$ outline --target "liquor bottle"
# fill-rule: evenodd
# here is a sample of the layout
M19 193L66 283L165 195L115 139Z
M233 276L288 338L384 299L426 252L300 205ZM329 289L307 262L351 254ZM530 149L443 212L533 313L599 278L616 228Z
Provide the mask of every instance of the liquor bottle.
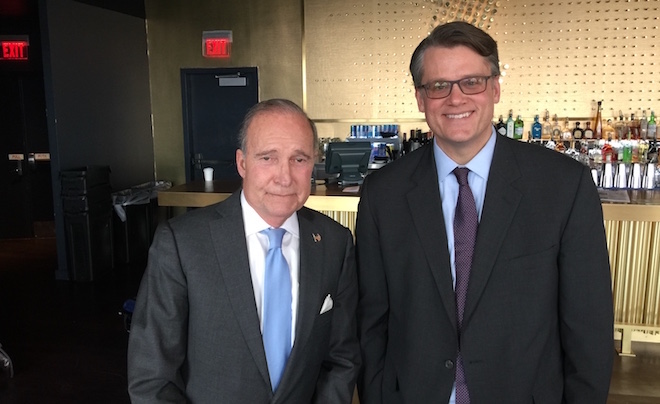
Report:
M573 139L577 140L581 140L583 137L583 131L580 127L580 122L578 121L575 122L575 127L572 132Z
M501 115L499 115L499 119L496 125L496 130L498 134L505 136L507 135L507 130L506 125L503 120L503 116Z
M648 120L646 114L646 110L643 110L641 119L639 120L640 126L640 139L647 139L648 127Z
M426 145L427 141L427 136L425 136L424 132L423 134L421 129L417 129L416 131L416 135L419 143L419 147Z
M648 122L647 131L647 138L649 139L656 140L657 128L656 120L655 115L653 110L652 109L651 114Z
M542 137L543 127L541 123L539 121L539 115L535 115L534 120L531 131L532 139L541 139Z
M549 113L546 109L544 115L543 119L543 123L542 138L545 139L551 139L552 135L552 127L549 121Z
M423 138L421 129L416 129L416 135L415 135L417 143L418 143L418 148L423 146L424 144L424 140Z
M572 131L570 128L569 120L570 119L566 118L564 123L564 127L562 129L561 139L565 141L569 141L572 140Z
M555 150L559 152L563 153L566 151L566 147L564 142L560 139L556 142Z
M420 144L418 136L418 131L413 132L411 131L410 145L409 150L410 148L410 152L414 151L420 147ZM419 130L419 133L421 133L421 130Z
M588 121L584 124L586 124L586 128L584 129L583 136L586 139L590 140L594 138L594 133L592 129L591 128L591 122Z
M622 157L622 161L627 164L632 163L632 142L629 140L624 140L620 143L622 143L622 150L623 148Z
M522 139L524 131L524 123L520 115L517 115L517 119L514 122L514 138L517 139Z
M645 164L649 162L648 158L649 146L649 141L645 139L644 139L639 142L638 149L638 155L639 153L638 161L641 163Z
M622 140L626 138L627 132L628 131L626 123L624 121L624 117L622 111L619 111L619 120L615 122L614 126L616 134L616 139L618 140Z
M589 166L589 150L587 142L584 141L580 143L578 159L581 163L587 166Z
M630 134L629 139L636 139L634 140L640 139L640 120L636 118L635 114L631 113L630 117L629 130Z
M602 101L598 101L597 105L597 111L596 118L594 124L594 132L595 138L599 140L603 138L604 138L603 133L602 112Z
M573 147L572 130L570 127L570 125L568 117L564 120L564 125L561 130L562 131L561 135L561 139L560 143L562 143L566 152L572 151Z
M647 152L647 160L650 162L657 162L657 153L658 155L657 146L657 141L655 140L650 140L649 143L649 148Z
M604 163L614 163L613 150L610 141L606 141L603 146L601 150L602 154L602 158Z
M558 122L558 118L556 114L554 115L553 116L553 125L551 139L552 140L556 142L560 142L561 140L561 134L562 132Z
M614 128L612 119L608 119L603 127L603 139L605 139L611 142L612 140L616 138L616 133L615 128Z
M409 152L410 144L409 146L409 142L407 139L407 134L405 133L403 133L403 139L400 153L402 157L403 156L405 155Z
M510 110L509 113L508 118L506 122L506 133L507 137L512 138L514 137L514 121L512 117L512 110Z

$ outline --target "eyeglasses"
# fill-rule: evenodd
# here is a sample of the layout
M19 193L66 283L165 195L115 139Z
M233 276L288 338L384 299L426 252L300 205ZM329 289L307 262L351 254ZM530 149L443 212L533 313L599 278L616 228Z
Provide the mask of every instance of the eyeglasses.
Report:
M418 86L417 89L424 89L426 96L431 99L440 99L448 97L451 94L454 84L457 84L464 95L473 95L482 93L486 90L488 78L489 79L497 76L495 74L490 76L484 76L470 77L459 80L451 81L436 81Z

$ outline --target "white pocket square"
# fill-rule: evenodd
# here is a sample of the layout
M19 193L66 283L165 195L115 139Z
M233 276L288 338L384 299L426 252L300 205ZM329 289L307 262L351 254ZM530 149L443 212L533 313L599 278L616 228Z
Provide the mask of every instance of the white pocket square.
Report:
M333 299L332 299L330 294L328 294L325 299L323 303L319 314L323 314L333 308Z

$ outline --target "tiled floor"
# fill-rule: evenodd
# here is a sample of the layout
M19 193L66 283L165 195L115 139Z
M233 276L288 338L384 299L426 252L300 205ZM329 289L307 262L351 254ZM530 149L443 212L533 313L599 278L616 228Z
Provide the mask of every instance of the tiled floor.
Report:
M124 301L135 294L144 264L139 262L120 268L113 278L103 282L77 283L53 280L56 262L54 239L17 240L0 241L0 343L13 359L16 375L12 380L0 375L0 404L63 403L129 403L126 388L126 357L127 335L120 312ZM632 343L637 357L616 357L608 404L660 403L660 344Z

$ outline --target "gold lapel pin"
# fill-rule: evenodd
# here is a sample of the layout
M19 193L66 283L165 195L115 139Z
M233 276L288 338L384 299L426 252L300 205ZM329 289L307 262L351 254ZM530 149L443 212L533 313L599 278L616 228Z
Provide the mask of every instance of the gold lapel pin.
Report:
M316 234L312 233L312 238L313 236L314 242L316 242L317 243L321 241L321 235L317 233Z

